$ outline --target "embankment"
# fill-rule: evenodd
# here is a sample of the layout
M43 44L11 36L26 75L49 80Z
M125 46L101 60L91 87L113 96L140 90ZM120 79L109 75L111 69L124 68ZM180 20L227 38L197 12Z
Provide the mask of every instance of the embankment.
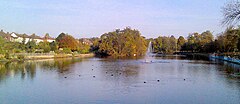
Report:
M46 53L17 53L13 54L9 54L8 58L3 58L3 56L0 60L1 61L19 61L30 60L45 59L61 58L76 57L85 58L90 57L94 57L95 55L94 53L84 54L62 54Z
M197 59L214 60L212 59L217 60L226 61L231 63L240 64L240 59L231 57L230 56L226 56L214 54L202 53L190 53L184 52L186 53L181 53L182 55L186 55L188 58Z

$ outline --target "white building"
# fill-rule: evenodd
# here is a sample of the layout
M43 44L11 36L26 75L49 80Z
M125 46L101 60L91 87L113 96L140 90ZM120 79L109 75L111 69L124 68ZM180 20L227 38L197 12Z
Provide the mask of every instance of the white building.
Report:
M13 33L10 34L11 36L9 40L13 42L17 42L21 43L21 42L25 41L25 44L28 42L33 40L34 41L38 44L39 43L44 41L51 42L55 41L55 39L48 36L48 37L45 36L42 38L38 36L34 35L29 36L25 34L22 34L20 35L13 32Z

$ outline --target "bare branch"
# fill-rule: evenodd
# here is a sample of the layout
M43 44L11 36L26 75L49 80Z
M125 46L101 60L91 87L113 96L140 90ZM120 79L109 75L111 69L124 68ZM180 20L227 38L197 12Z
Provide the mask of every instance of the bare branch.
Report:
M223 7L222 8L222 12L224 17L222 21L222 25L226 25L229 26L237 24L240 20L240 1L236 0L234 0L229 2Z

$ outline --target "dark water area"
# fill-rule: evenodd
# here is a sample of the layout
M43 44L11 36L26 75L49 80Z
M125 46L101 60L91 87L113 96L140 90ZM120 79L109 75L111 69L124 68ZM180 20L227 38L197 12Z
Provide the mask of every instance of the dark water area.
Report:
M238 75L240 69L240 65L213 60L200 60L188 59L184 57L174 56L169 57L151 57L147 59L123 59L101 58L87 58L83 59L77 58L43 60L41 60L22 62L0 63L0 104L86 104L90 103L95 104L110 104L114 103L121 104L240 104L240 78L232 75Z

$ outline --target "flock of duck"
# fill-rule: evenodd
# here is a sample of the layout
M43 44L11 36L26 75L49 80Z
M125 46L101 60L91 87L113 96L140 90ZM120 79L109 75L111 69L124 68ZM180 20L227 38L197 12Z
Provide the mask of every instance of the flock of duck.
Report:
M94 75L91 77L96 78L96 76ZM155 81L160 82L159 78L158 80ZM143 83L147 83L145 80ZM77 75L80 77L82 75ZM68 78L66 76L63 78ZM182 79L185 81L187 79ZM120 76L122 73L119 73ZM114 76L112 73L111 76ZM105 73L108 74L108 72ZM94 70L93 68L92 71ZM93 64L92 66L94 66ZM62 71L61 73L63 73Z

